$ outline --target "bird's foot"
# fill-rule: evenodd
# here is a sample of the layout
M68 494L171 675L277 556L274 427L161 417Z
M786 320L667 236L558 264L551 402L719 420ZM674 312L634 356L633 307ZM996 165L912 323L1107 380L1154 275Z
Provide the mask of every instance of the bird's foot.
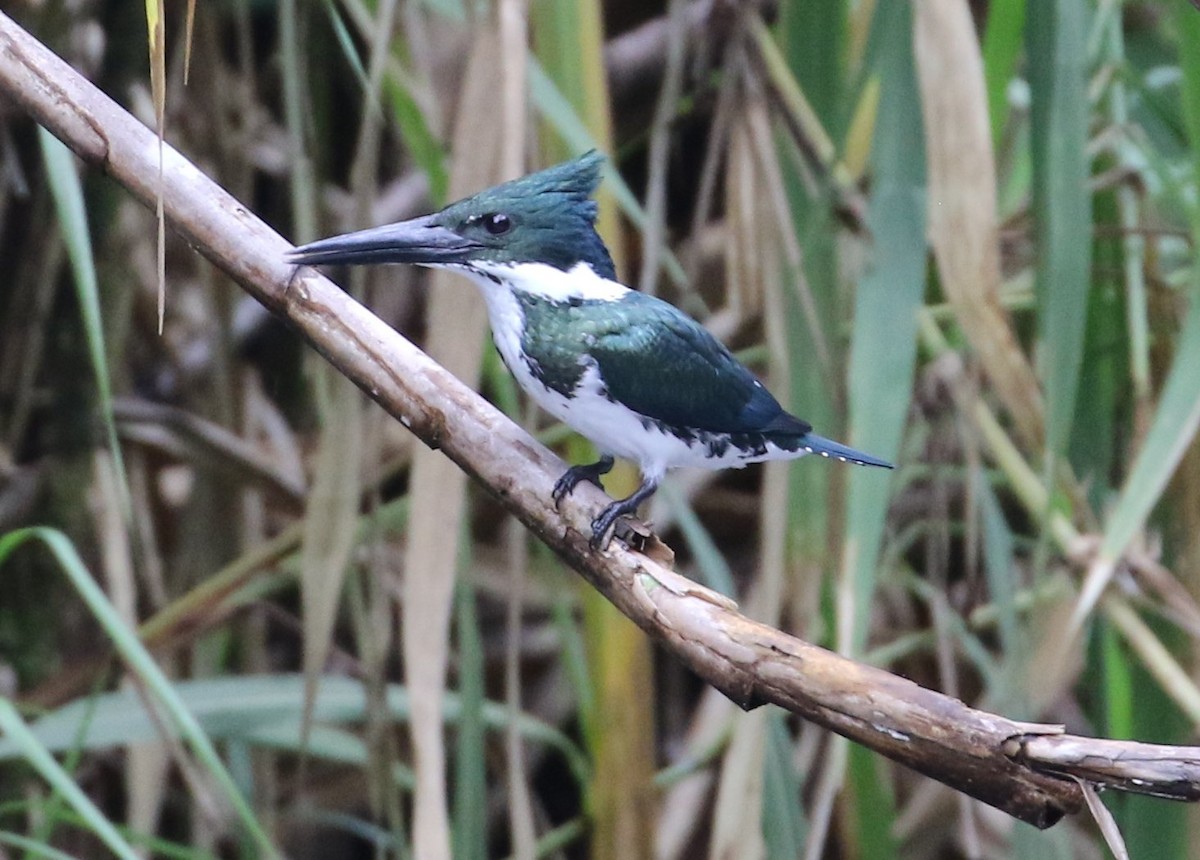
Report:
M632 501L632 498L614 502L603 509L597 517L591 522L592 535L589 541L589 547L594 551L606 549L610 541L609 532L620 517L627 514L635 514L637 510L639 501Z
M607 548L609 541L608 535L617 520L622 516L628 514L636 514L639 506L653 494L657 486L657 480L644 480L639 489L627 498L622 500L616 501L604 508L591 524L592 535L589 541L590 548L595 551Z
M552 492L552 498L556 507L560 506L562 499L571 494L579 483L586 481L602 489L601 476L608 473L613 468L614 458L605 456L596 462L591 464L572 466L557 480Z

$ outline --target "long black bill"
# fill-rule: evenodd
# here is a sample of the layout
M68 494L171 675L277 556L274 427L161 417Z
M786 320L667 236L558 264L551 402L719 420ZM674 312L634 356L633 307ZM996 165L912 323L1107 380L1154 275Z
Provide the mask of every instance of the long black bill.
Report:
M403 263L441 265L465 262L470 252L481 247L478 243L465 239L453 231L435 224L433 214L410 220L327 238L294 249L286 255L289 262L299 265Z

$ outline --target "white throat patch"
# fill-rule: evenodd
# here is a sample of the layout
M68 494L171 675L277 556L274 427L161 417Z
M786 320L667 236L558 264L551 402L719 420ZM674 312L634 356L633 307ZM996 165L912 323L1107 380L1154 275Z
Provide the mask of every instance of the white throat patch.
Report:
M485 292L497 285L485 283L484 278L493 277L517 290L555 302L561 302L573 299L598 300L617 300L629 292L628 288L616 282L600 276L586 263L577 263L573 268L566 272L545 263L528 263L508 264L473 262L469 268L475 269L475 278Z

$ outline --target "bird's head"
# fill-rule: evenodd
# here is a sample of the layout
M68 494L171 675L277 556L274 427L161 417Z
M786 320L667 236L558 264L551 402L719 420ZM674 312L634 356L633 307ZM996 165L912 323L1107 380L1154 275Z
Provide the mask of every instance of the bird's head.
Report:
M572 160L502 184L455 202L438 212L410 220L324 239L298 248L289 254L290 262L307 265L385 263L405 263L429 266L489 270L528 263L543 263L565 272L584 262L603 278L615 279L612 259L594 227L598 207L590 196L598 184L603 156L594 150Z

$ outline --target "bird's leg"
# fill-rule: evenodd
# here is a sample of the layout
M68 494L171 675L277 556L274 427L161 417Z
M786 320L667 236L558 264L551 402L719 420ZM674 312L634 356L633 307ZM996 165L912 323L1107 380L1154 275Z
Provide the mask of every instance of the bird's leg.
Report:
M588 545L594 550L599 550L607 546L606 536L612 526L619 517L626 514L635 514L640 504L649 498L657 488L659 482L655 479L644 479L640 487L631 495L625 499L614 502L605 508L592 522L592 535Z
M552 498L557 508L561 503L562 499L573 492L574 488L582 481L587 481L602 489L600 477L611 471L614 465L614 458L609 455L602 455L596 463L572 466L557 480L552 492Z

